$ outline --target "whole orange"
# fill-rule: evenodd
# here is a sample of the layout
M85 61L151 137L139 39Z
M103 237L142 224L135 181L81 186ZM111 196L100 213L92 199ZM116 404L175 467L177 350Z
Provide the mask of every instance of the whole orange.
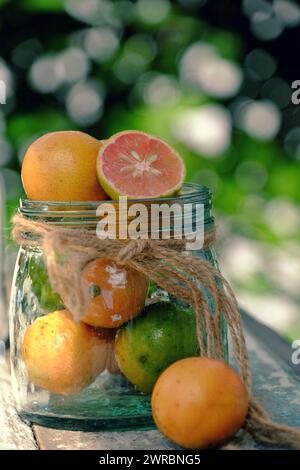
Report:
M193 357L180 360L164 371L157 381L152 394L152 407L154 419L160 431L171 440L183 447L191 449L202 449L218 445L236 433L243 423L247 415L249 400L246 388L240 377L235 370L222 361L198 357Z
M81 322L76 323L68 310L54 312L38 318L26 329L23 341L22 355L31 381L36 385L47 390L52 393L67 395L75 394L92 383L104 369L114 367L111 358L114 336L111 332L93 328Z
M22 167L22 179L25 192L29 198L35 200L58 201L90 201L107 199L108 197L100 185L97 176L96 165L97 157L99 150L103 144L99 141L91 136L85 133L77 131L60 131L46 134L41 137L31 144L25 154Z
M128 267L121 266L109 259L97 259L88 264L84 270L82 277L83 291L89 303L85 314L82 321L90 325L105 328L116 328L138 315L144 307L148 286L148 280L144 275Z

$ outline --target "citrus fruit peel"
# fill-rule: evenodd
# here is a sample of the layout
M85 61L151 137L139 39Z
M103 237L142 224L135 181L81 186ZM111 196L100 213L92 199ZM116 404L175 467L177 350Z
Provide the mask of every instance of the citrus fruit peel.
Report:
M116 328L136 316L143 310L148 290L148 280L145 275L129 267L122 266L110 259L97 259L89 263L84 269L82 275L82 288L87 301L87 307L84 315L82 321L87 324L97 327L106 328Z
M36 140L30 145L25 154L22 166L22 178L23 186L28 198L33 200L54 201L100 201L108 198L101 186L97 177L96 165L98 152L102 145L102 142L85 133L78 131L59 131L45 134Z
M223 361L219 360L199 357L190 357L174 363L163 372L155 384L152 396L152 408L154 420L160 431L171 440L182 447L192 449L201 449L218 446L234 435L244 423L248 411L249 399L246 387L238 373Z
M113 359L114 331L93 328L81 322L76 323L68 310L61 310L37 318L25 331L22 347L22 354L29 378L35 385L56 394L69 395L75 394L91 384L101 372L106 369L113 369L117 374Z
M117 361L121 370L128 380L135 385L137 389L145 393L151 392L157 379L164 370L172 363L184 357L195 355L199 353L198 343L196 331L196 324L195 315L193 309L184 308L172 302L158 302L158 303L147 306L141 315L136 318L125 325L117 332L116 339L115 350Z

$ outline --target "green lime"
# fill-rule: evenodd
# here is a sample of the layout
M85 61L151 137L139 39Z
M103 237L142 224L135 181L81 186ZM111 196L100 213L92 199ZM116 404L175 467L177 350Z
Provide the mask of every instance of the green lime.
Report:
M53 289L50 283L46 266L44 260L41 256L32 256L29 261L28 270L28 275L31 280L32 284L32 290L39 304L39 307L46 312L50 312L63 309L64 305L59 295Z
M124 375L140 390L144 392L151 392L157 379L160 375L169 365L178 360L187 357L195 356L199 354L199 350L196 329L195 315L193 309L182 307L171 302L160 302L146 307L143 313L138 317L128 323L118 331L116 338L116 355L119 366Z

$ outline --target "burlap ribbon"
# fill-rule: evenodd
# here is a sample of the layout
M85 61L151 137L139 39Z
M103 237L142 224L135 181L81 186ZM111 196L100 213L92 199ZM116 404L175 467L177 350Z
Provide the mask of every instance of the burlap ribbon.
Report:
M94 230L68 228L25 218L20 213L14 216L13 237L18 244L24 246L37 246L42 248L44 252L50 281L54 290L60 294L66 306L78 321L83 316L87 300L83 293L82 284L82 271L89 262L98 258L109 258L137 270L171 294L191 304L195 310L198 337L201 356L224 359L224 349L222 339L222 315L226 320L233 350L239 372L247 388L250 399L249 411L244 427L258 441L267 443L271 445L284 446L300 449L300 430L273 422L267 413L253 397L251 392L252 380L244 334L239 309L235 295L228 282L212 264L204 259L192 256L184 252L185 240L117 240L99 240ZM205 237L204 248L213 244L215 232L211 231ZM212 313L211 302L215 306Z

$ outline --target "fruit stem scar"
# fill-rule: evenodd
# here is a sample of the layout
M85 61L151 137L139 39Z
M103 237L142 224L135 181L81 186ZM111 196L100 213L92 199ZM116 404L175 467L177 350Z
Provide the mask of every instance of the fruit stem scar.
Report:
M92 298L93 298L97 297L101 295L101 289L98 285L94 284L91 284L89 287L89 293L91 297Z

